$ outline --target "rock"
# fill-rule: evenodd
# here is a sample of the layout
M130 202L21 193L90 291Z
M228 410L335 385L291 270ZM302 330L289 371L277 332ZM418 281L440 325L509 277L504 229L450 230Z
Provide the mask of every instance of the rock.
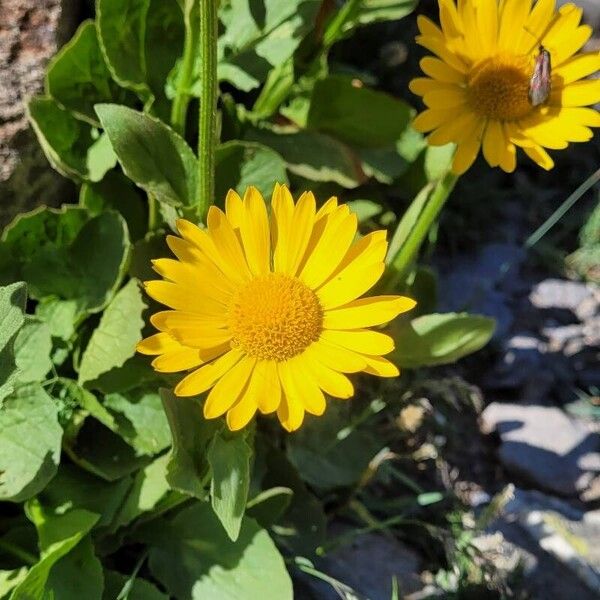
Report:
M590 485L595 475L600 469L600 437L581 422L570 418L559 409L550 407L492 403L481 414L482 429L487 432L496 430L500 437L499 457L507 470L525 479L535 486L565 496L575 496L584 492Z
M420 569L420 560L417 554L397 540L378 533L368 533L358 536L348 543L333 550L315 564L318 569L369 600L390 600L393 576L397 578L400 590L400 598L424 588L418 574ZM315 597L321 600L339 600L340 596L331 586L315 578L302 577L303 582L311 588ZM351 532L350 528L340 523L333 523L328 532L328 540Z
M494 243L478 248L475 256L470 255L459 257L444 267L440 283L440 311L458 311L467 310L495 318L497 322L495 338L500 340L509 330L513 319L512 312L508 304L508 295L519 282L518 272L524 257L523 249L514 244L504 244Z
M550 310L553 317L563 320L565 316L561 315L561 311L568 311L582 320L591 316L597 311L598 307L593 286L585 283L558 279L547 279L535 285L529 296L529 300L536 308Z
M39 203L52 203L60 199L60 195L73 186L51 169L28 125L25 108L28 97L43 91L45 65L58 49L71 35L75 27L79 3L75 0L2 0L0 24L0 195L2 202L0 209L0 225L6 224L16 213L32 208Z
M526 587L531 588L531 584L540 578L539 565L545 565L543 580L535 585L555 579L552 596L534 594L533 597L572 598L596 598L600 592L600 515L595 511L585 513L564 501L544 495L540 492L516 489L512 499L505 505L502 517L491 524L490 530L503 532L504 538L521 551L526 577ZM575 593L582 585L586 588Z

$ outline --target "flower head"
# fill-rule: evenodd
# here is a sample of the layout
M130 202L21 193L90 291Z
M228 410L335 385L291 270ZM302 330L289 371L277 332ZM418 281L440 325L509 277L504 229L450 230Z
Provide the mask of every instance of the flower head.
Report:
M365 372L382 377L397 377L398 369L382 356L393 350L393 340L383 333L367 328L387 322L416 305L413 300L399 296L360 297L378 281L383 272L387 244L385 231L375 231L356 241L357 217L332 197L318 211L313 193L304 193L296 204L286 186L276 186L272 197L270 218L263 197L251 186L242 198L231 190L227 196L225 213L213 205L209 211L205 230L183 219L176 222L181 237L167 236L167 243L177 258L153 260L154 268L164 279L145 282L147 294L170 309L152 315L151 322L160 332L139 342L137 350L142 353L156 356L152 363L155 370L168 373L192 370L174 387L177 396L193 396L210 390L204 404L204 416L209 419L226 414L230 430L243 428L258 411L265 414L276 412L284 428L291 432L301 426L305 412L321 416L326 406L324 394L343 399L353 396L354 388L346 373Z
M460 175L470 167L481 149L490 166L498 166L511 173L516 167L516 147L520 147L537 164L548 170L555 164L545 149L565 149L570 142L583 142L592 139L591 127L600 127L600 116L596 110L586 107L600 101L600 80L583 80L600 68L600 52L578 53L593 32L589 26L580 24L582 9L568 3L555 12L555 0L538 0L532 8L532 0L457 0L439 0L441 28L422 15L418 21L420 32L417 42L435 54L422 59L421 68L428 77L414 79L410 85L411 90L422 97L427 108L415 120L416 130L430 133L428 141L431 145L458 144L452 170ZM550 94L541 94L534 102L530 100L531 81L539 54L545 49L549 54L551 69Z

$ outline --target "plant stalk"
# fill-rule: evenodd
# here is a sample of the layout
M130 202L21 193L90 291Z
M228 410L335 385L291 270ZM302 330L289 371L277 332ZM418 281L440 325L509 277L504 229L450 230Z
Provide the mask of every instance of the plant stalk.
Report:
M188 106L190 101L190 95L189 91L191 86L193 77L195 52L197 51L198 40L195 34L198 30L192 21L195 12L187 8L184 11L185 32L183 53L180 71L177 83L176 94L171 109L171 125L180 135L185 136L185 130Z
M439 215L445 203L458 181L458 176L449 171L445 176L438 180L415 220L405 239L389 262L390 274L386 283L386 290L391 291L396 290L406 277L408 270L415 259L422 244ZM398 230L405 225L402 219L398 226Z
M217 69L217 47L218 25L217 16L218 0L200 0L200 36L199 45L201 58L199 124L198 153L198 181L196 203L196 209L199 220L204 222L209 206L213 203L214 193L214 181L215 153L217 142L217 104L218 92Z

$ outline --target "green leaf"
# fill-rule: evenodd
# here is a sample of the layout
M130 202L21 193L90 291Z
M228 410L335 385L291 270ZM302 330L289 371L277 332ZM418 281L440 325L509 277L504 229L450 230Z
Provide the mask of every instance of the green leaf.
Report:
M89 535L84 538L65 556L56 562L51 569L44 590L45 597L54 598L62 600L101 600L104 587L104 576L101 561L95 556L93 544Z
M41 503L49 509L54 510L57 514L71 508L82 509L101 515L95 526L97 528L106 528L111 525L116 515L121 509L126 498L133 486L131 479L126 478L113 482L108 482L90 474L67 461L62 462L55 477L44 489L38 497Z
M101 52L94 22L88 19L81 24L73 37L58 53L51 62L47 71L46 87L47 93L63 107L70 111L77 117L86 121L95 126L100 126L94 110L94 105L101 102L125 102L126 96L113 81Z
M281 105L287 98L294 84L294 62L292 57L271 70L261 91L252 108L252 113L255 118L264 119L269 117L274 114Z
M55 474L60 459L61 441L63 432L58 423L58 408L39 384L21 386L10 396L5 399L0 411L0 480L0 501L5 500L20 502L37 494Z
M93 381L103 374L122 366L126 360L135 354L135 346L142 338L141 332L144 326L142 314L146 307L137 280L132 279L117 293L102 315L99 325L94 331L84 352L80 364L78 381L80 385Z
M303 480L318 488L325 489L355 485L361 477L372 459L383 445L366 427L351 427L350 405L332 400L322 418L308 420L297 434L288 438L287 453L290 461L294 464Z
M70 300L60 300L59 298L48 296L37 304L35 312L36 316L48 326L52 337L66 342L72 339L75 332L76 319L77 315L77 302Z
M186 494L202 499L206 498L206 492L204 488L206 476L209 472L209 467L206 456L208 447L219 426L214 420L210 421L203 418L201 406L195 398L178 398L169 390L161 389L161 396L171 431L172 443L167 471L167 478L172 488Z
M28 567L21 567L21 568L10 570L0 570L0 599L5 600L10 592L22 581L27 577Z
M428 181L436 181L442 178L450 169L453 161L456 148L455 144L448 144L443 146L428 146L425 153L424 170Z
M208 503L198 502L178 513L172 521L164 521L147 533L152 540L148 564L153 574L166 588L171 595L188 600L231 600L245 598L259 598L263 600L291 600L293 596L292 585L283 560L266 531L258 526L252 519L244 518L238 539L235 543L229 539Z
M273 149L282 156L286 163L289 171L312 181L326 181L334 182L346 188L354 188L365 181L365 175L360 168L359 160L349 147L327 135L312 131L301 131L285 133L278 133L264 129L251 129L245 136L248 140L258 142Z
M212 470L211 489L211 501L213 509L221 522L231 540L236 541L239 534L247 499L250 480L250 462L252 455L252 449L247 442L245 433L239 433L233 434L222 431L215 435L208 449L208 460Z
M495 321L491 318L463 313L428 314L411 320L397 320L390 325L391 333L394 338L402 341L390 357L398 366L406 368L414 368L452 363L469 354L475 352L485 346L492 336L495 328Z
M418 0L348 0L330 22L324 34L324 43L328 46L348 35L358 27L373 23L400 19L411 13L418 4Z
M104 406L113 415L116 426L115 430L138 454L152 456L162 451L170 445L171 439L168 422L162 404L160 396L153 388L140 388L125 394L121 393L108 394L104 399Z
M98 181L102 179L105 173L116 166L116 157L105 135L101 135L88 124L76 118L66 110L60 107L54 99L45 97L34 97L29 101L28 108L29 119L46 156L53 168L66 177L79 181L83 180Z
M68 554L87 534L98 520L99 515L85 510L73 510L61 515L56 515L46 512L39 503L33 501L28 504L28 515L37 527L40 539L40 546L42 553L40 561L30 569L25 579L14 589L11 600L46 600L45 587L52 568L60 559Z
M114 293L122 278L127 260L129 247L126 224L117 213L107 212L90 219L86 211L78 207L66 206L59 210L42 208L19 216L5 229L1 244L5 251L11 271L5 274L6 266L0 264L0 279L15 273L27 282L30 296L39 300L50 297L76 301L78 316L102 309Z
M134 90L142 99L146 100L152 95L146 83L146 58L144 48L146 21L150 0L98 0L96 6L96 19L99 41L109 69L113 77L121 86Z
M127 224L131 240L135 241L143 237L146 231L147 220L145 202L138 190L123 174L117 171L111 171L98 183L83 183L80 191L79 204L87 209L92 217L113 209L121 214Z
M166 477L166 470L169 456L163 455L136 473L132 483L128 490L120 507L112 520L110 529L114 532L120 528L128 525L145 512L152 511L170 490Z
M413 116L414 111L406 103L387 94L364 87L355 87L353 78L344 76L332 76L316 82L313 90L307 124L308 128L330 134L347 143L359 146L378 147L394 144L403 134Z
M220 79L228 81L241 90L248 91L256 87L263 82L272 68L282 64L290 58L306 34L312 29L321 3L320 0L288 0L284 3L279 0L232 0L221 5L219 17L225 28L223 35L219 39L218 47L219 59L218 73Z
M182 56L184 44L184 19L179 0L151 0L146 20L144 47L146 59L146 64L151 66L146 71L147 80L155 98L152 108L154 114L166 122L170 119L171 104L166 95L165 83L169 75L174 68L178 59ZM196 53L199 61L201 53Z
M96 106L96 111L117 155L119 161L125 173L133 182L160 201L173 206L191 205L194 201L197 173L195 155L183 138L159 120L125 107L112 104L101 104Z
M234 189L242 196L250 185L255 186L265 198L270 198L275 183L288 184L285 162L282 157L273 150L258 143L238 141L230 141L217 148L215 159L215 198L224 199L229 189Z
M126 600L169 600L167 596L161 592L152 583L140 578L135 578L132 582ZM120 597L121 592L131 579L115 571L105 570L105 586L103 600L115 600Z
M27 296L25 283L19 282L0 288L0 410L5 397L12 393L17 375L17 367L14 348L15 339L24 322L24 313Z
M27 317L23 326L17 335L14 343L15 359L19 372L18 379L20 383L26 383L42 381L52 366L50 355L52 348L51 332L47 324L33 317Z
M107 481L112 482L132 473L145 466L149 461L148 457L137 456L134 450L120 437L100 422L94 419L86 418L74 439L65 439L64 449L74 463L89 472Z
M363 199L358 199L347 202L347 204L353 213L354 212L357 216L359 223L365 223L374 217L379 215L382 211L381 205L374 201Z

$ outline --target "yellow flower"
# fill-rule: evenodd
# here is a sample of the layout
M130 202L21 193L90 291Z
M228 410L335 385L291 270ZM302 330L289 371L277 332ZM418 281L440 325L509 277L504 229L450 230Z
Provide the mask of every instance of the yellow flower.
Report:
M418 22L420 33L416 41L435 54L422 59L421 68L428 77L414 79L410 85L411 90L422 97L427 109L415 119L415 128L422 132L432 132L427 139L430 145L458 144L452 170L459 175L469 169L482 147L484 157L491 166L498 166L511 173L516 167L516 147L520 147L538 165L548 170L555 165L545 149L565 149L570 142L585 142L593 137L590 127L600 127L600 114L587 106L600 102L600 80L581 80L600 68L600 52L576 54L588 40L592 31L588 25L580 25L582 10L573 4L566 4L556 13L554 0L538 0L533 9L531 0L457 0L439 0L441 29L426 17L420 15ZM550 54L552 66L551 93L545 102L535 107L529 102L529 86L541 43Z
M270 219L262 195L251 186L242 198L232 190L228 193L225 212L214 206L209 209L206 230L182 219L176 223L182 237L168 236L166 241L177 258L153 260L154 269L165 279L145 282L147 294L170 309L152 315L151 322L160 332L140 342L137 348L142 354L157 355L152 364L155 370L168 373L194 369L174 387L177 396L194 396L210 390L203 406L207 420L227 414L227 426L232 430L242 429L258 410L264 414L275 412L286 430L293 431L301 426L305 412L320 416L325 410L325 394L344 399L351 397L355 389L345 373L365 372L382 377L398 376L398 369L382 356L394 350L391 337L367 327L383 324L415 306L414 300L399 296L360 297L378 281L383 272L387 244L385 231L375 231L356 241L357 219L348 207L331 198L318 211L313 193L304 193L296 204L286 186L276 186L272 195Z

